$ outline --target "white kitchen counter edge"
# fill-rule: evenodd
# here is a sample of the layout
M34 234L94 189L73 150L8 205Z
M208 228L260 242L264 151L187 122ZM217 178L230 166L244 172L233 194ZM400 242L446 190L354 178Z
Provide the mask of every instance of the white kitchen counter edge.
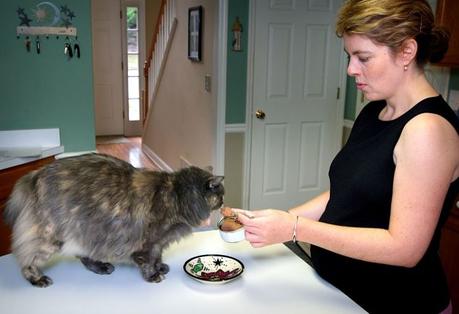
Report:
M22 157L10 158L4 159L0 161L0 170L1 170L28 163L42 159L52 156L60 154L64 152L64 146L58 146L54 147L47 147L42 149L42 151L41 155L32 157Z

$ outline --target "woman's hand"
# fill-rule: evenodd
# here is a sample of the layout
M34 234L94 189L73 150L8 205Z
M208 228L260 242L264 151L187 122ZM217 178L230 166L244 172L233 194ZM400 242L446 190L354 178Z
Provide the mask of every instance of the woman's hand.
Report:
M237 218L244 226L246 240L250 242L253 247L261 247L273 244L286 242L292 240L294 225L296 221L296 216L282 210L270 209L250 211L235 209L234 210L237 214Z

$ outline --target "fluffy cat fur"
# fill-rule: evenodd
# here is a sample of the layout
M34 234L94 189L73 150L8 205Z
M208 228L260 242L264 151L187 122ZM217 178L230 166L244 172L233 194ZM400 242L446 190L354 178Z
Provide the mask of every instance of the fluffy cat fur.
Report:
M213 175L206 171L196 167L185 168L173 173L152 171L135 168L128 163L107 155L91 154L76 157L61 159L28 174L18 180L8 201L4 215L5 220L13 229L12 250L20 265L23 276L33 285L41 287L49 286L53 281L39 269L56 253L76 255L88 269L100 274L110 274L114 269L113 263L133 261L139 268L144 279L150 282L160 282L169 269L168 265L162 262L162 252L170 244L181 239L192 232L192 227L197 227L210 216L211 211L222 207L224 190L222 183L223 177Z

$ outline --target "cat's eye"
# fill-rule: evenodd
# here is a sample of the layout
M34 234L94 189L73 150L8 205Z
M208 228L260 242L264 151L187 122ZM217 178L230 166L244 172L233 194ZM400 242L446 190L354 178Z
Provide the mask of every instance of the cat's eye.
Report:
M215 189L220 187L222 182L224 178L223 176L216 176L218 177L213 177L208 180L207 187L211 190L215 190Z

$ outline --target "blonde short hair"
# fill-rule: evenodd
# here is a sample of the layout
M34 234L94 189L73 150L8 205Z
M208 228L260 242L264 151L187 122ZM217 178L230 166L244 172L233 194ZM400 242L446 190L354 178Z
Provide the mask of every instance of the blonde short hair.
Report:
M448 49L449 33L446 29L435 25L433 12L430 6L426 0L347 0L339 11L336 26L336 32L337 36L341 37L345 34L355 34L364 35L376 43L388 46L394 53L400 50L405 40L412 38L416 40L418 47L416 61L419 66L422 66L428 62L434 63L440 61Z

